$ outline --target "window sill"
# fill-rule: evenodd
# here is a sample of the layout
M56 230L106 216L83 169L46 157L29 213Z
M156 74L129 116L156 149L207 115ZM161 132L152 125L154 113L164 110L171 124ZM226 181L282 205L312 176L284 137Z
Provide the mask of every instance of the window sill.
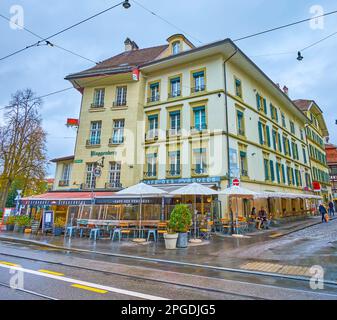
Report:
M114 111L121 111L129 109L128 108L128 106L118 106L114 107L111 107L111 110Z
M102 112L106 111L106 108L102 107L91 107L90 109L89 107L89 112L93 113L98 112Z
M199 174L191 173L191 177L194 178L205 178L209 177L209 174Z
M86 148L89 149L97 149L101 147L100 143L99 145L86 145Z
M118 147L124 145L124 141L123 143L109 143L108 146L111 147Z

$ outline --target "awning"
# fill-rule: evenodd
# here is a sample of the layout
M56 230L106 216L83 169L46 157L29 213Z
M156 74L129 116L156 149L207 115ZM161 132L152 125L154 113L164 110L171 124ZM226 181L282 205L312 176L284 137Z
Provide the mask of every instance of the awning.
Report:
M273 192L263 192L255 196L255 199L262 199L275 198L294 199L315 199L319 200L323 198L320 196L309 194L301 194L291 193Z

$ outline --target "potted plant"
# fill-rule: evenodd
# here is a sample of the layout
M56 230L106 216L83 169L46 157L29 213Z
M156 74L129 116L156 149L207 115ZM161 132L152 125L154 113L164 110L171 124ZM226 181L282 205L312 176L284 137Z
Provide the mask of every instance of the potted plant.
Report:
M54 226L53 231L54 236L61 236L62 233L65 225L65 219L61 217L57 217L54 222Z
M31 225L31 218L29 216L23 215L24 216L19 216L16 218L16 222L15 226L14 231L21 233L24 233L26 227L30 227Z
M6 231L14 231L14 229L16 221L16 217L14 216L9 216L6 220L5 225L6 223Z
M188 248L188 230L192 222L192 215L190 210L188 206L181 204L177 204L171 214L170 220L168 226L170 232L165 235L165 243L167 249L175 249L176 247L181 248Z

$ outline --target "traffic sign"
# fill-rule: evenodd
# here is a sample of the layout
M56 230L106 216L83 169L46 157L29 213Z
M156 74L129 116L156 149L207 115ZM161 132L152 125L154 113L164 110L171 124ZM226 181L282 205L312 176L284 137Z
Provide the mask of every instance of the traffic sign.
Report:
M240 180L238 179L233 179L233 186L235 186L239 187L240 185Z

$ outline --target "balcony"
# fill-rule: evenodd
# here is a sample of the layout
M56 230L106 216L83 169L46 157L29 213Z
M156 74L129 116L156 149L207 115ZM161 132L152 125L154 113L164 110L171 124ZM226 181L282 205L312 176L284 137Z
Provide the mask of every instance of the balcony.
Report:
M158 129L154 129L156 130L150 130L146 133L145 137L145 141L151 141L158 140L159 134Z
M191 88L191 94L192 94L198 93L206 91L206 85L202 85L195 87Z
M148 98L147 99L147 103L152 103L161 101L160 100L160 95L156 95L158 96L152 96Z
M243 136L245 136L245 130L241 129L238 129L238 135Z
M122 183L121 185L120 181L111 181L113 182L106 183L105 186L106 189L117 189L119 190L123 188Z
M86 143L86 147L100 147L101 144L100 139L95 139L97 140L91 139L93 140L87 140Z
M110 138L109 141L109 145L119 145L124 144L124 137L118 139Z
M244 177L248 177L248 171L243 169L242 171L241 169L241 176Z
M166 173L167 177L174 178L180 177L181 175L181 169L176 169L178 170L168 170Z
M167 138L168 137L172 137L181 136L181 130L180 128L178 129L170 129L166 131Z
M181 92L180 90L178 91L169 93L168 95L168 99L172 99L176 98L181 97Z
M125 100L118 100L113 102L113 107L116 108L126 107L127 105L127 101Z
M58 186L61 187L69 187L70 183L70 181L68 180L60 180Z
M84 183L80 185L80 189L83 190L94 190L96 188L96 184L94 183L95 184L90 184Z
M190 129L192 134L198 133L202 133L202 132L207 130L208 129L206 124L205 124L200 127L193 126L192 125Z

